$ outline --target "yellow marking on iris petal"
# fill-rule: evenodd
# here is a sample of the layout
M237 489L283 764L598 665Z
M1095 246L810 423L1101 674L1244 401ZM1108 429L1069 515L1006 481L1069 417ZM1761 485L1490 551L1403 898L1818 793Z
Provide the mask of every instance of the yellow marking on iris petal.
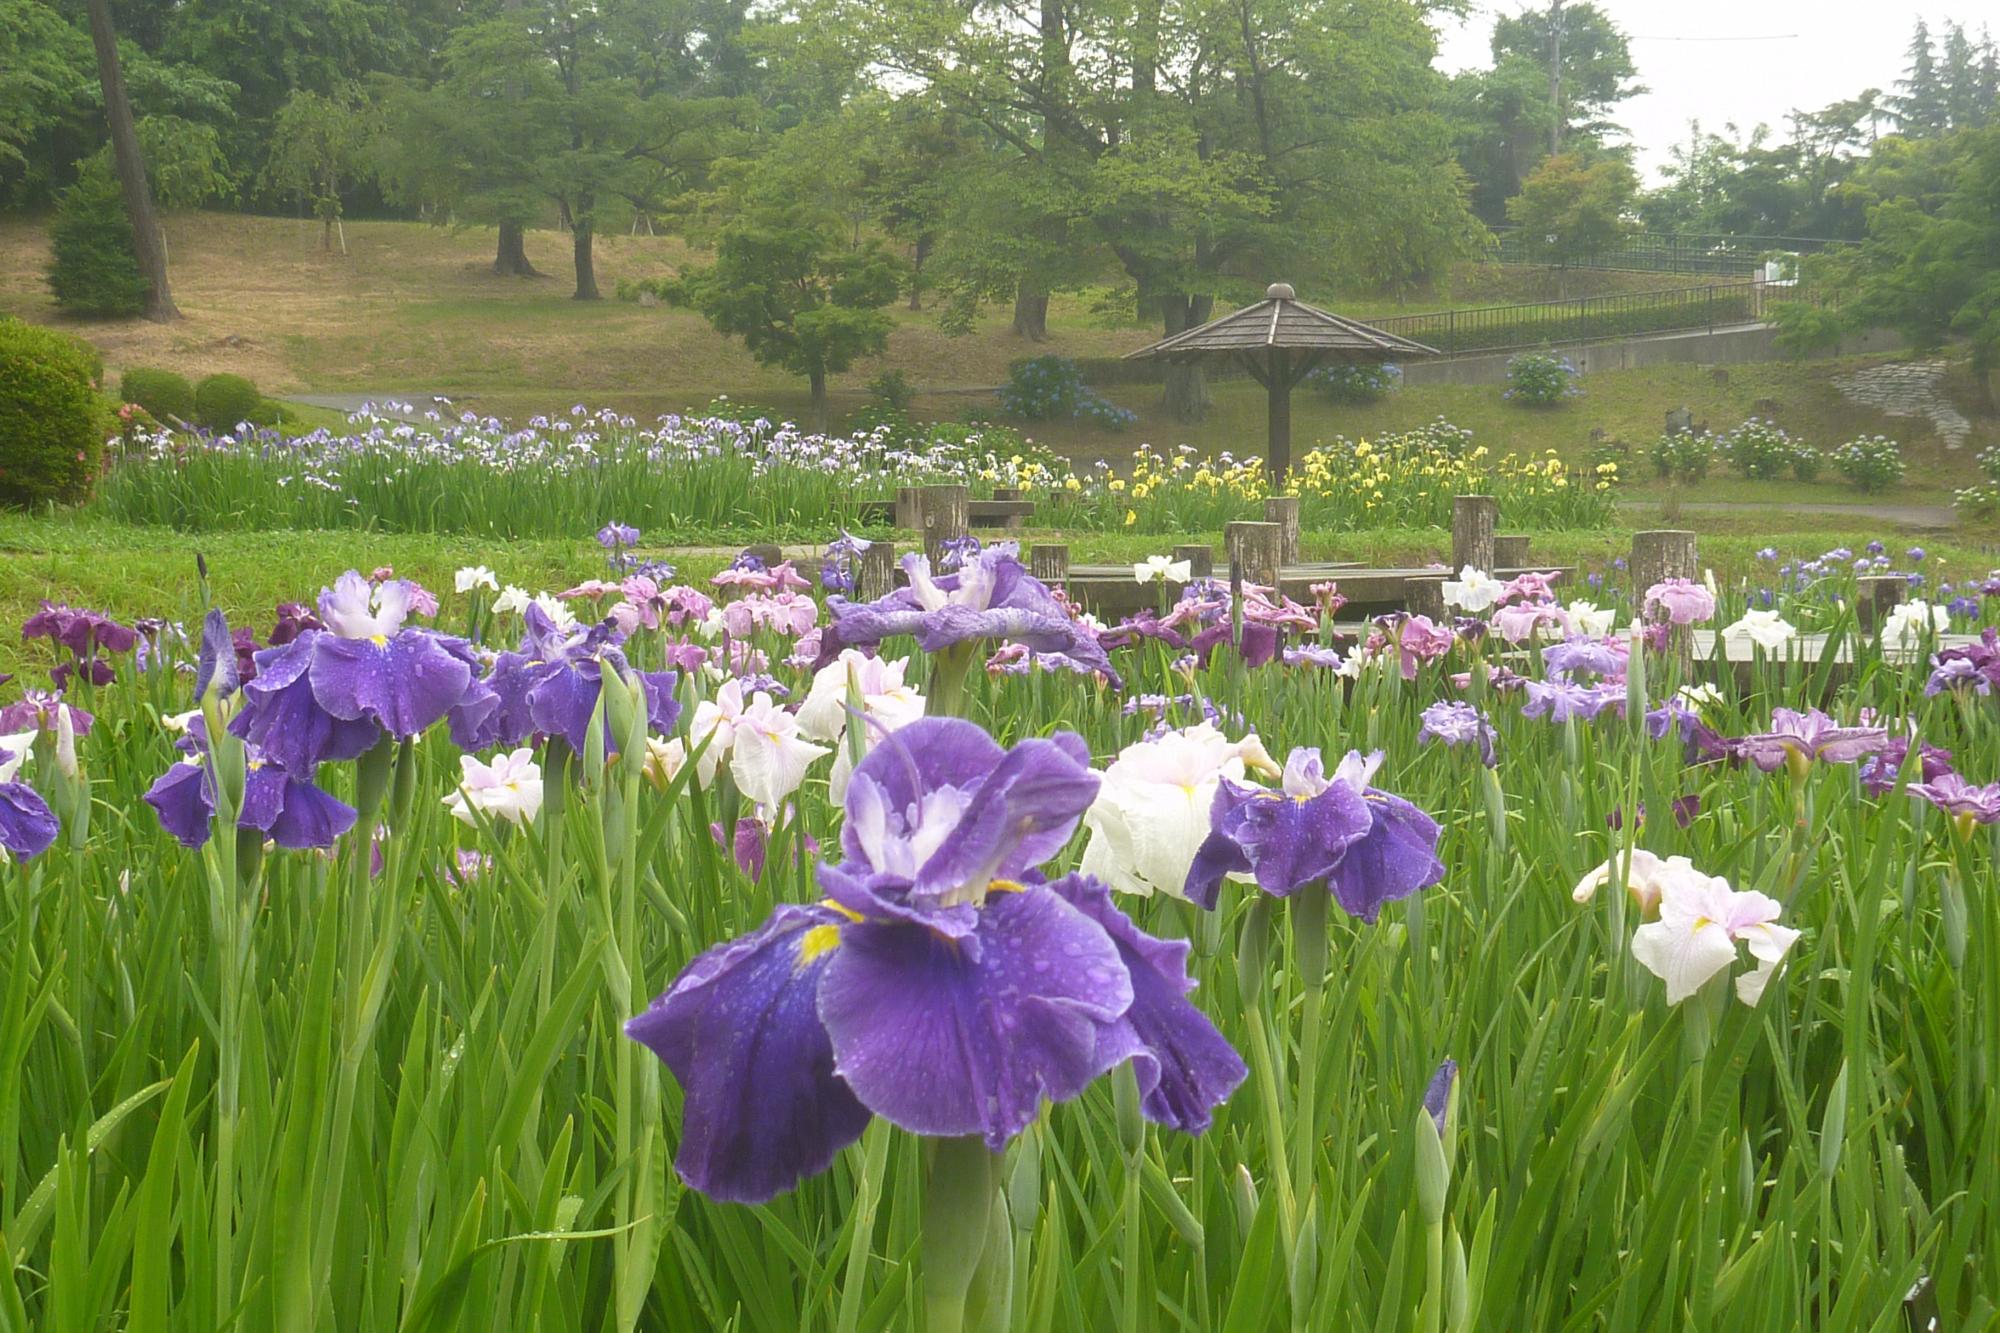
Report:
M863 920L862 915L830 898L821 900L819 906L837 913L854 922L859 922Z
M370 637L370 642L375 646L379 648L385 648L388 643L388 636L378 633Z
M839 946L840 927L829 923L808 928L800 937L796 966L802 969Z
M997 878L990 881L986 889L989 894L999 892L1024 892L1027 886L1019 881Z

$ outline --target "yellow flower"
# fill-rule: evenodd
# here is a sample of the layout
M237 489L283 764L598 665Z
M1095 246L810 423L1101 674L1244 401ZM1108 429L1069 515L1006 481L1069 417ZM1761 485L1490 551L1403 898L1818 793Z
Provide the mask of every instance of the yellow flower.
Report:
M1136 524L1137 516L1134 510L1128 509L1125 516L1124 522L1125 526L1132 526Z

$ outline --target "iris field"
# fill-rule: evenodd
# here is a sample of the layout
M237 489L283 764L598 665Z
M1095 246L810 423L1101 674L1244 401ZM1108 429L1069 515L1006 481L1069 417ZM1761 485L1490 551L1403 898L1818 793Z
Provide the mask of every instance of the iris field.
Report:
M1069 1329L1980 1328L1993 1322L2000 1185L2000 910L1992 892L2000 843L2000 640L2000 577L1929 586L1923 552L1772 553L1761 578L1626 588L1620 570L1578 588L1464 571L1447 588L1456 618L1343 622L1337 587L1310 606L1194 581L1166 560L1139 565L1158 609L1104 626L1028 576L1008 547L963 545L878 604L850 603L851 540L806 570L742 559L712 579L682 580L612 522L600 577L567 590L514 587L504 547L432 590L383 571L299 570L296 599L249 624L130 622L54 604L23 625L30 660L0 717L0 841L9 849L0 946L0 1227L14 1263L0 1309L6 1327L175 1329ZM1913 601L1864 632L1852 612L1857 571L1910 573ZM1739 670L1689 654L1696 627L1757 647ZM1849 662L1802 658L1812 633L1846 645Z

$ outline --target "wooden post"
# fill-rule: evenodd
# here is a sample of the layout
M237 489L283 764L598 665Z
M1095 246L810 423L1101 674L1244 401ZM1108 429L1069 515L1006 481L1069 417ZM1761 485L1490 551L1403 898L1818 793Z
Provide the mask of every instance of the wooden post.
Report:
M1289 474L1291 454L1291 364L1289 350L1281 348L1272 348L1269 353L1267 394L1268 412L1267 460L1270 485L1283 487Z
M1279 587L1282 570L1282 529L1278 524L1265 522L1229 522L1225 529L1225 546L1230 565L1231 594L1239 594L1244 583L1266 586L1275 590Z
M1634 534L1629 566L1635 610L1642 609L1647 590L1668 578L1676 577L1694 579L1700 576L1696 533L1686 530L1669 529L1641 531Z
M1023 497L1022 488L1012 487L995 487L993 497L997 501L1020 501ZM1018 530L1024 527L1023 517L1018 514L1010 514L1001 520L1000 526L1005 529Z
M1862 632L1870 634L1879 633L1881 626L1893 609L1904 600L1908 589L1908 581L1901 575L1873 575L1857 579L1856 620Z
M784 556L780 546L770 543L761 543L745 547L742 554L759 560L767 570L783 562Z
M896 489L892 518L894 528L916 531L920 525L920 519L916 499L917 487L903 486Z
M1030 546L1029 567L1032 576L1045 584L1053 587L1067 585L1069 558L1069 547L1065 544L1035 544Z
M855 585L853 596L858 602L874 601L891 593L896 587L897 557L894 544L886 540L876 540L860 553L854 573Z
M945 543L960 541L968 535L970 492L966 485L949 484L918 487L915 498L918 521L918 529L926 556L937 566Z
M1176 562L1185 560L1189 565L1191 579L1205 579L1213 576L1213 549L1205 544L1176 545L1172 551L1172 559Z
M1498 502L1493 496L1464 495L1453 498L1452 565L1455 572L1469 566L1490 574L1495 566L1495 549L1494 542L1498 517Z
M1496 534L1494 538L1494 562L1497 569L1524 569L1528 567L1530 540L1529 535L1513 534Z
M1273 496L1264 500L1264 521L1278 525L1281 530L1281 553L1284 563L1288 565L1299 563L1301 534L1300 499L1294 496Z
M1405 582L1407 609L1414 615L1424 616L1441 624L1446 614L1446 610L1442 588L1444 581L1453 576L1442 574L1419 574L1408 577Z

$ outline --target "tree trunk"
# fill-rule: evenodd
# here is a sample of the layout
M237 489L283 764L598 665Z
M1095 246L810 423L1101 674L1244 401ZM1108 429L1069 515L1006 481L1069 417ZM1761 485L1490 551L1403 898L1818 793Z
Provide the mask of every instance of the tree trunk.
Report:
M1206 386L1205 375L1199 362L1167 362L1164 371L1163 406L1173 420L1183 424L1193 424L1205 419L1211 399ZM1212 310L1213 298L1208 296L1190 297L1176 294L1162 296L1165 334L1169 336L1194 328L1207 321Z
M829 407L826 375L823 370L814 370L809 373L811 400L811 416L812 428L815 432L823 435L827 432L829 423Z
M573 232L573 250L576 285L573 299L594 301L602 298L595 280L592 244L593 238L593 226L586 216L575 221Z
M912 265L908 309L913 312L921 310L922 279L924 266L935 240L927 233L916 238L912 251Z
M139 268L149 287L143 314L157 323L181 318L172 297L168 278L165 242L156 215L119 60L116 35L108 0L88 0L88 19L95 51L116 168L134 236L134 248Z
M1024 279L1018 284L1013 316L1013 334L1036 342L1047 341L1047 313L1049 294Z
M524 228L518 223L502 221L499 225L498 241L493 270L495 276L541 277L526 256L524 242Z

